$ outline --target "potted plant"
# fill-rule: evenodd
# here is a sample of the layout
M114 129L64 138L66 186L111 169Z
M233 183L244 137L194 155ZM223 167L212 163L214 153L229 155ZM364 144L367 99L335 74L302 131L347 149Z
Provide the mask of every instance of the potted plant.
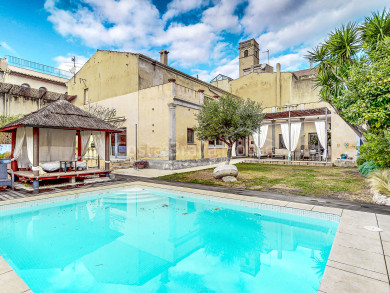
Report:
M148 162L145 160L138 160L140 161L135 161L133 165L135 169L142 169L148 166Z

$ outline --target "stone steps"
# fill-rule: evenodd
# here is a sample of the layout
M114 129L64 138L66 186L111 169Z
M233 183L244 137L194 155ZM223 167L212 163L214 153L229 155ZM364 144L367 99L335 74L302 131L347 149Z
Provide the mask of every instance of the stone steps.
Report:
M115 170L120 169L125 169L132 168L133 166L133 162L132 162L128 159L124 159L126 160L113 160L111 164L111 169Z

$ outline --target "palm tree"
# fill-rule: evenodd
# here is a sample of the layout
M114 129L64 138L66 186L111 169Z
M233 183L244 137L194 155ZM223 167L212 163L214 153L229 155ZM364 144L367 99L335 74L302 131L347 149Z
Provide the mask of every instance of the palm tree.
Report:
M383 10L383 13L375 12L369 17L366 17L364 23L358 27L357 23L351 22L336 29L330 33L328 38L324 43L320 44L308 52L306 57L316 63L318 72L314 81L316 87L320 88L320 98L324 101L329 103L335 110L363 141L365 141L363 126L353 125L343 117L343 105L340 101L346 88L346 82L349 78L349 70L361 56L369 55L371 50L375 50L377 43L390 36L390 11Z
M378 12L373 12L370 17L366 17L364 22L360 28L361 34L361 38L364 44L371 50L375 49L377 44L381 41L390 36L390 10L387 12L385 8L382 13Z

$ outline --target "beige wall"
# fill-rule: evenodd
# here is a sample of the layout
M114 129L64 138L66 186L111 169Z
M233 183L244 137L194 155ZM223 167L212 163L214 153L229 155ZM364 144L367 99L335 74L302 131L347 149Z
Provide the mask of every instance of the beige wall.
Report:
M295 80L295 78L292 84L292 87L290 104L309 103L313 102L317 102L320 100L319 93L319 88L315 88L313 81L310 79L305 79Z
M114 97L101 101L92 104L98 104L104 106L104 107L115 108L117 112L117 117L124 117L127 119L118 126L122 128L126 128L127 134L127 158L135 158L135 124L138 123L138 92L135 92L120 96ZM83 106L80 107L83 109Z
M168 104L173 101L172 88L172 83L161 85L142 90L139 91L139 120L138 139L139 159L143 158L148 159L167 160L169 153L169 147L168 143L169 139L169 113Z
M135 92L138 90L138 69L137 56L136 54L108 51L97 51L78 72L75 77L75 83L73 78L68 81L68 90L70 95L77 95L77 98L74 103L75 105L79 106L84 104L84 90L88 88L88 97L89 103L93 103L107 99Z
M4 82L12 84L21 85L25 83L29 84L31 88L39 89L41 87L45 87L49 91L60 93L67 93L67 88L65 84L68 80L63 78L58 77L42 73L26 69L8 65L8 69L11 70L11 73L6 73L5 75ZM32 76L33 77L23 76L17 75L12 73L12 71ZM54 82L64 83L63 85L54 83L48 80L56 81Z
M40 103L39 99L22 97L18 96L15 96L0 94L0 113L3 115L25 115L38 110L40 109Z
M226 80L221 80L212 82L211 84L228 92L230 92L230 83L228 79L224 79Z
M189 78L185 76L158 64L154 65L148 60L141 59L140 57L139 62L139 88L140 90L144 89L158 85L168 83L168 79L175 79L177 84L185 87L191 90L197 91L200 90L204 90L205 95L210 96L218 95L221 96L227 93L222 89L216 88L211 86L211 84L206 84L203 82L194 78ZM211 89L210 91L209 86Z

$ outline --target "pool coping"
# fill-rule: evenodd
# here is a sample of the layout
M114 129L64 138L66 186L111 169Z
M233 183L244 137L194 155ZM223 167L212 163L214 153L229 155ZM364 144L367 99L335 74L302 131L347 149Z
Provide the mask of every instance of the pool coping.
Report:
M339 224L318 293L355 292L390 292L389 272L390 266L390 216L386 215L309 204L257 197L250 197L243 195L231 194L223 192L153 183L140 181L109 185L102 187L94 187L77 190L71 190L50 194L37 195L33 197L9 200L0 202L0 207L6 205L40 200L121 187L132 186L141 186L168 189L175 191L204 195L214 199L218 199L228 203L237 204L237 200L244 205L251 207L260 208L265 205L322 213L340 216ZM32 292L25 283L12 269L0 255L0 287L7 292L24 292L28 293ZM380 232L370 231L363 227L367 226L379 227L384 231Z

